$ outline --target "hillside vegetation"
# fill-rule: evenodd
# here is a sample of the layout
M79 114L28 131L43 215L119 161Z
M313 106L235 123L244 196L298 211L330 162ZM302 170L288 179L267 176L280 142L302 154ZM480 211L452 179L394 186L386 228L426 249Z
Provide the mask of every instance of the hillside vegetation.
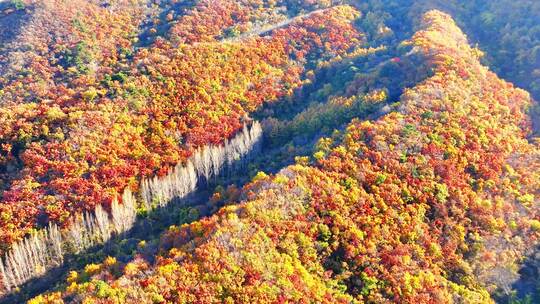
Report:
M530 123L524 111L531 102L529 94L499 79L479 63L480 52L468 46L467 40L448 15L435 11L425 14L422 27L409 42L413 52L421 54L433 69L434 75L402 94L397 111L372 121L352 121L342 134L320 140L312 161L288 167L271 177L261 173L243 190L241 203L221 209L215 216L171 229L161 237L161 253L155 263L149 263L140 257L124 264L109 258L100 264L88 265L83 272L70 274L65 291L35 298L35 303L69 298L76 301L148 302L251 303L281 302L370 303L394 302L399 303L491 303L490 291L509 283L520 256L539 236L538 205L534 204L534 196L539 187L538 165L539 147L526 141Z
M275 30L270 39L259 38L239 43L221 43L218 39L208 43L193 42L176 47L168 40L158 39L151 47L134 50L133 28L136 24L133 1L115 3L115 10L84 1L89 11L82 13L77 3L60 1L55 9L39 6L31 23L13 45L8 45L6 71L2 80L0 121L4 127L0 132L2 151L0 159L2 197L0 237L3 251L33 229L52 221L67 226L77 213L102 205L108 207L126 187L137 191L140 178L166 174L169 168L186 160L196 148L211 144L219 144L242 128L246 115L265 102L271 102L286 94L301 83L304 66L315 60L323 60L325 56L339 54L362 39L362 35L349 24L356 14L350 7L336 7ZM54 20L65 33L53 31L54 38L40 33L51 26L38 24ZM64 41L65 45L56 43L51 51L47 44L49 39ZM181 33L173 26L174 37L190 37L191 33ZM31 45L28 51L20 51L16 45ZM47 1L39 5L55 5ZM200 17L193 22L204 22ZM103 23L110 27L98 27Z
M0 303L10 303L90 303L533 303L540 301L538 252L540 232L540 142L538 138L540 85L540 7L536 1L340 0L193 0L9 0L0 3Z

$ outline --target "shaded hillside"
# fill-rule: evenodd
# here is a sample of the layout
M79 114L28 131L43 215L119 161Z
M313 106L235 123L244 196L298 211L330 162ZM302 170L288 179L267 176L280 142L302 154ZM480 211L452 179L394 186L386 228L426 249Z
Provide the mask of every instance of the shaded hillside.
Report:
M22 29L24 24L30 17L32 8L25 5L22 1L18 2L14 1L0 1L0 27L3 31L0 31L0 45L4 45L8 43L14 39Z

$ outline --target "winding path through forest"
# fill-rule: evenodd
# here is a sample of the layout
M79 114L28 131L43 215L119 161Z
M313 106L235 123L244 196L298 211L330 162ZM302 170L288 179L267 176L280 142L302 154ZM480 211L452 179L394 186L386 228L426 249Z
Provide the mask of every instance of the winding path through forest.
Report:
M219 42L225 43L230 42L232 43L241 41L244 39L252 37L264 35L270 32L279 28L284 27L292 23L308 17L312 15L323 11L331 8L320 9L312 11L308 13L303 14L292 17L289 18L280 22L264 26L244 33L236 37L223 39Z

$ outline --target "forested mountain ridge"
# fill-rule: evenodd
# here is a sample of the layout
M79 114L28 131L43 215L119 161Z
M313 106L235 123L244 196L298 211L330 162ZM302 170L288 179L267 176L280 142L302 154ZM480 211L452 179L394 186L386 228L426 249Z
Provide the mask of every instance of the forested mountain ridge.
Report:
M342 134L320 140L311 161L302 160L270 177L260 173L243 191L242 202L222 209L214 216L179 227L172 227L161 239L162 253L155 263L148 263L141 256L124 265L110 257L101 264L89 265L80 273L74 272L69 276L66 291L36 297L35 303L53 303L63 298L72 301L152 302L249 303L284 302L361 303L377 302L416 303L491 303L493 288L510 286L515 265L538 237L538 207L534 198L539 188L538 165L539 147L525 139L530 131L530 120L524 111L532 101L529 94L499 79L478 62L481 52L468 46L467 40L448 15L433 10L425 15L422 27L406 45L413 47L408 55L419 54L433 67L433 76L404 92L396 111L372 121L353 121Z
M517 85L530 91L536 99L540 99L540 86L539 73L540 59L539 54L540 38L539 34L540 26L534 17L540 15L540 4L536 1L492 1L476 0L474 1L417 1L413 10L423 10L431 8L441 8L460 19L459 23L466 27L475 41L480 44L482 48L486 53L486 61L497 74L505 79L510 80Z
M241 129L246 115L264 102L270 102L285 94L301 83L302 65L310 62L312 57L318 60L329 54L338 54L361 39L361 34L349 24L355 13L349 7L336 7L317 14L275 31L271 39L252 39L243 43L202 43L198 41L174 47L175 42L159 39L151 46L128 56L114 51L128 52L133 37L127 36L125 41L112 29L96 37L88 22L97 22L92 14L82 14L73 8L77 4L65 4L68 11L60 16L77 16L57 26L72 36L83 35L83 41L68 43L71 48L54 45L61 50L44 50L46 56L35 54L35 48L40 49L40 42L27 51L33 56L21 55L28 72L11 66L16 56L8 52L7 70L19 71L17 75L7 72L2 87L2 95L5 105L0 111L0 120L6 127L2 129L3 149L1 164L3 194L1 207L3 224L0 233L3 243L3 250L41 223L55 222L66 225L76 212L93 209L97 205L110 205L113 199L127 187L136 189L138 181L142 176L163 175L172 166L185 160L199 146L219 143ZM116 3L117 8L102 8L87 2L88 8L105 12L102 16L112 18L105 23L125 28L134 23L114 19L135 16L128 10L122 9L122 4L131 7L131 1ZM175 37L189 37L193 34L172 27ZM102 43L113 50L84 43L86 35L93 44ZM46 40L42 34L29 32L28 36ZM43 16L38 21L59 20L54 16ZM61 12L45 7L39 7L48 14ZM35 31L41 31L49 27L36 25ZM129 30L121 29L121 35L130 35ZM117 47L109 42L109 38L122 45ZM71 31L64 28L66 24L75 27ZM54 5L47 0L44 5ZM26 41L24 36L16 38Z
M540 163L539 142L533 133L535 102L528 93L500 79L483 64L536 94L535 17L538 6L529 0L512 1L511 12L501 3L482 1L263 1L253 0L231 1L99 1L19 0L0 3L0 26L14 25L0 36L0 250L6 254L0 263L1 301L19 302L45 290L51 291L29 301L35 303L231 302L236 303L314 302L337 303L482 303L537 300L539 215ZM39 281L53 267L55 275ZM469 34L468 40L452 18ZM513 29L524 36L508 35Z

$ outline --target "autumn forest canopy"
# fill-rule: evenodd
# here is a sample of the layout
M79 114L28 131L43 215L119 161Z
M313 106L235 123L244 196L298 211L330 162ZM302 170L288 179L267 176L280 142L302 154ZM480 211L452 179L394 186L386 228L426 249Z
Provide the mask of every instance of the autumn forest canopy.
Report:
M540 90L540 2L533 0L117 0L0 0L0 303L514 303L540 303Z

